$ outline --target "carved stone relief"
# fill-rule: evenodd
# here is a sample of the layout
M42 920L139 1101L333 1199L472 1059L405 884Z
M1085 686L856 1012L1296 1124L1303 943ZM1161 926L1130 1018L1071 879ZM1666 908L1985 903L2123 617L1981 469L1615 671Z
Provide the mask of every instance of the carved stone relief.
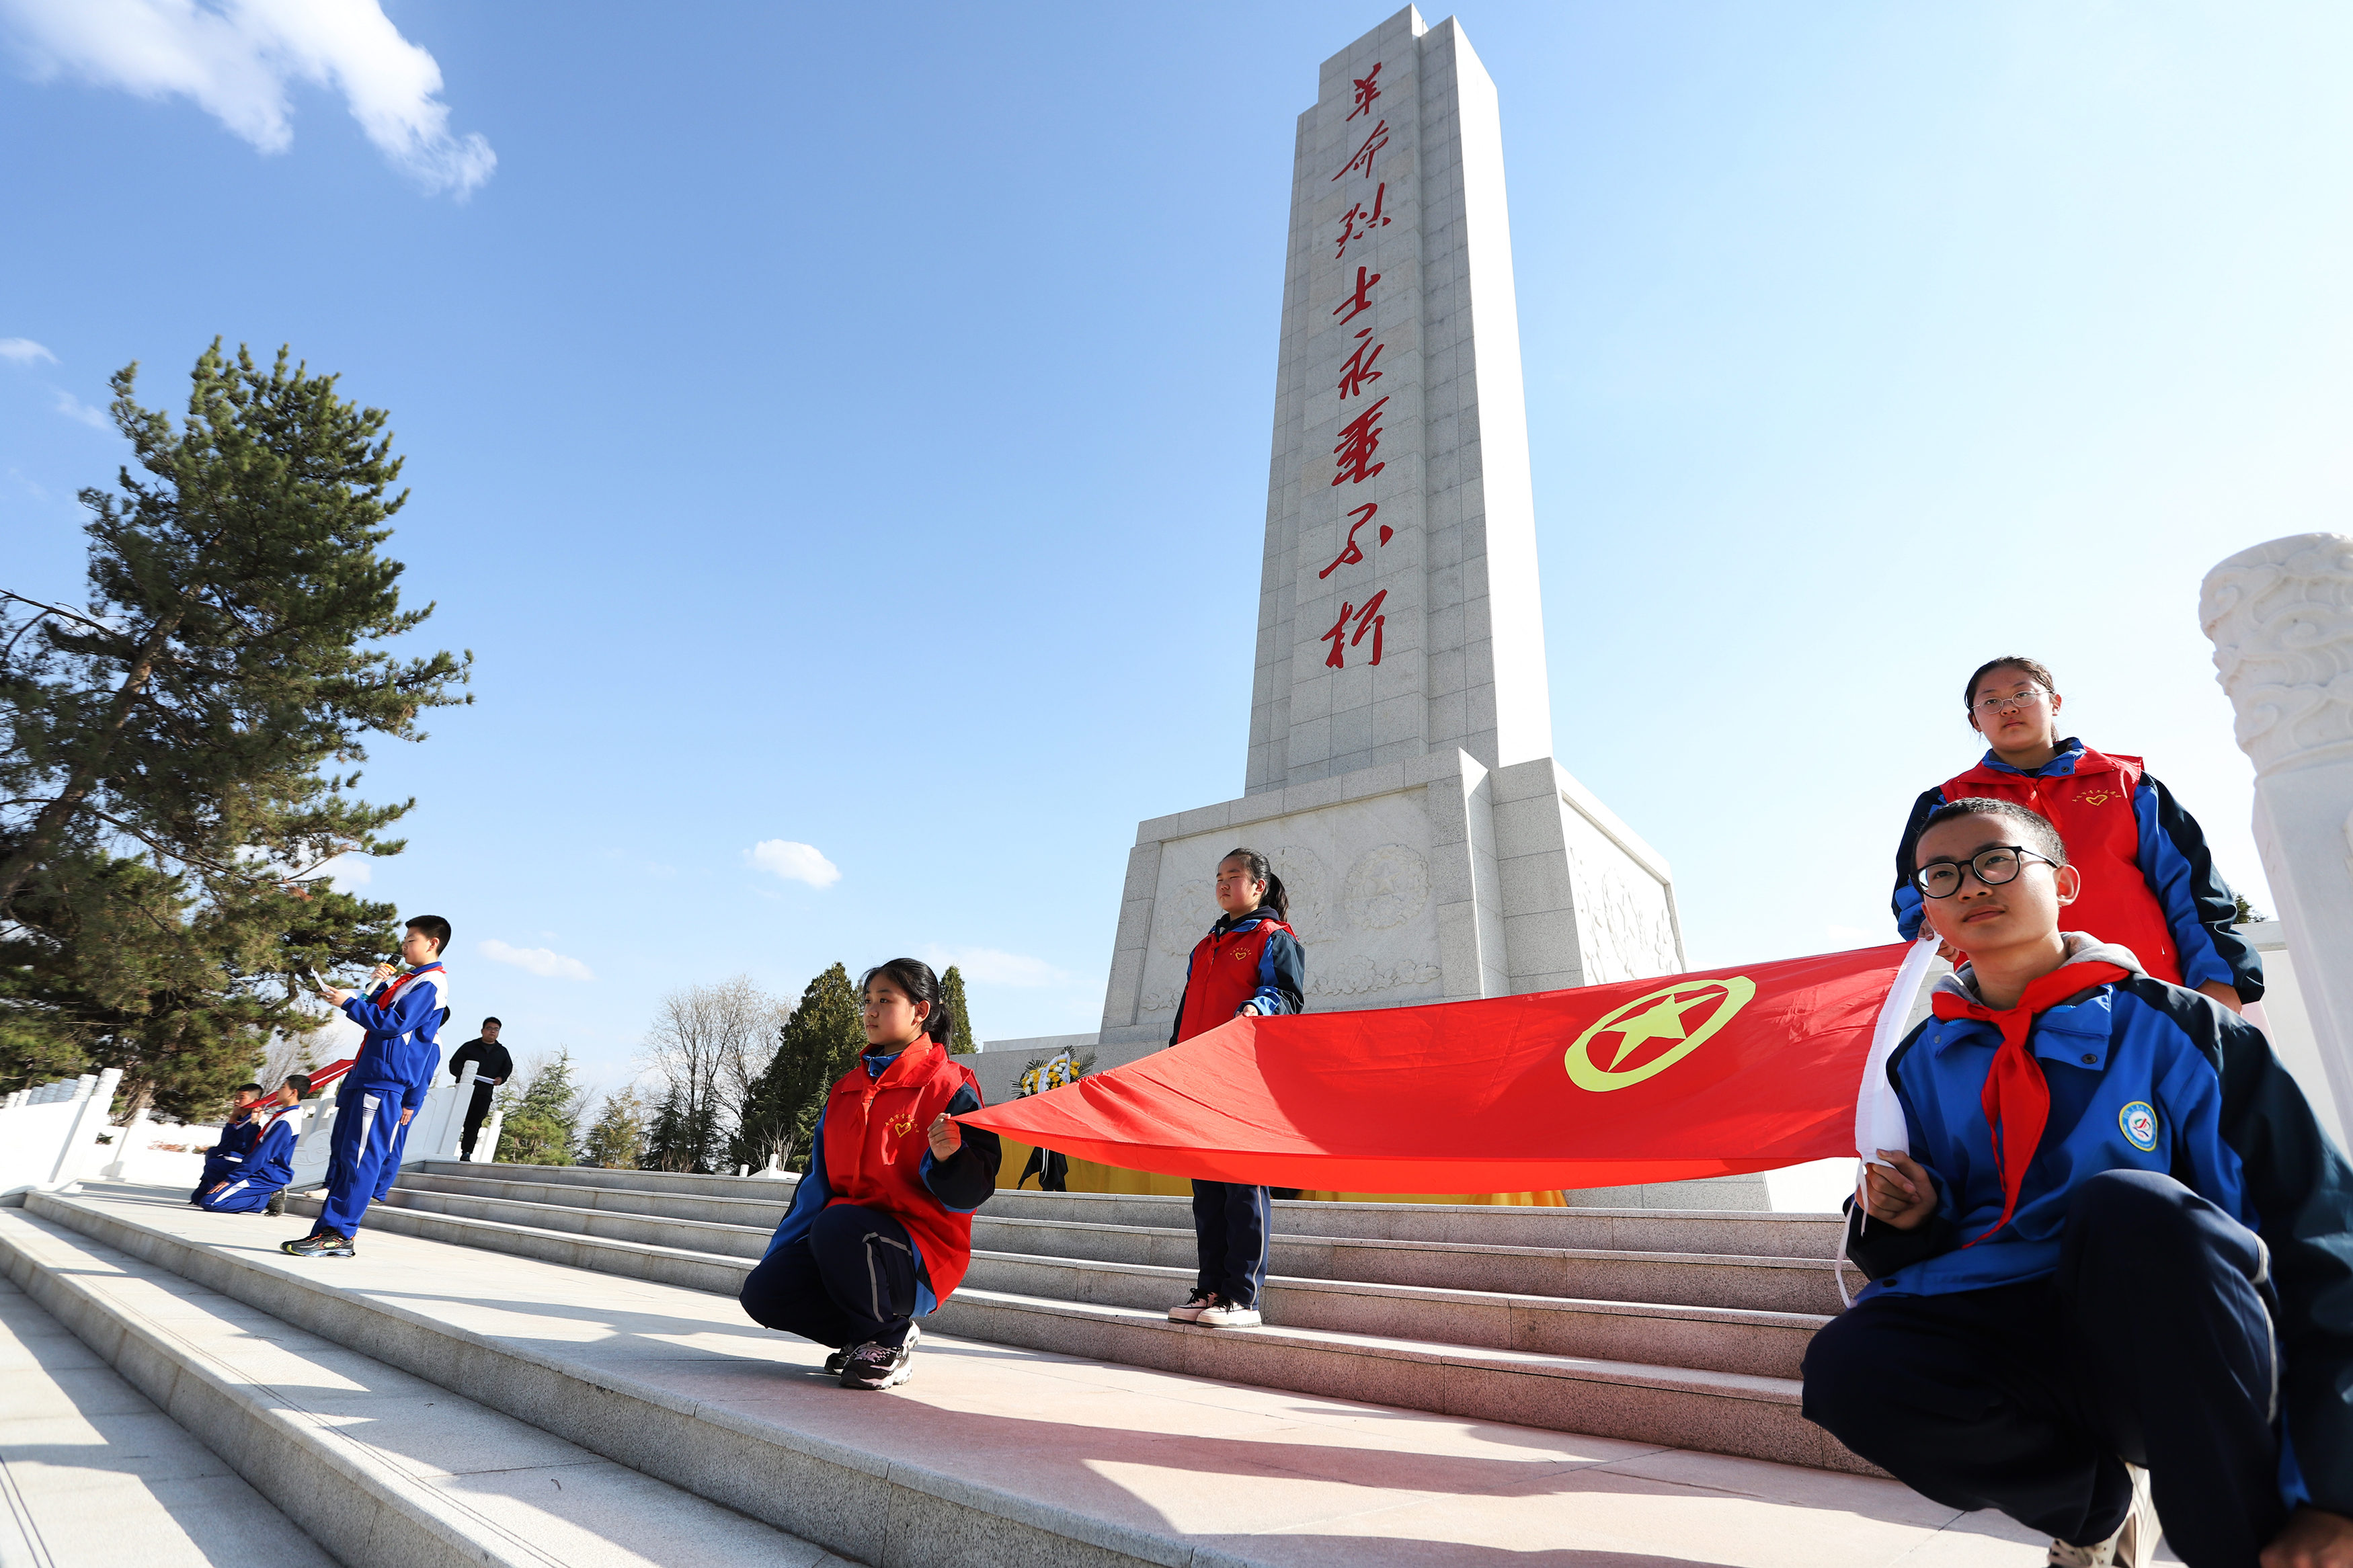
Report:
M2209 573L2201 588L2200 624L2213 643L2219 681L2235 706L2235 737L2261 773L2306 752L2353 742L2353 536L2313 533L2272 541L2232 555Z
M1586 984L1599 984L1672 973L1677 968L1672 924L1662 889L1652 879L1630 877L1614 857L1596 858L1571 845L1569 858L1583 934Z
M1349 923L1361 931L1380 931L1401 926L1421 912L1428 900L1430 880L1427 862L1421 855L1402 844L1389 843L1365 852L1351 869L1342 890L1342 905Z

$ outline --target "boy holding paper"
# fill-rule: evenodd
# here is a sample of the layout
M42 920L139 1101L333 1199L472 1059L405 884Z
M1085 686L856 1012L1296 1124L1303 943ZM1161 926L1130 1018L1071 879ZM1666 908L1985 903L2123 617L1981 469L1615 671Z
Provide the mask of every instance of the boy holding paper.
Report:
M1872 1280L1852 1309L1818 1333L1805 1359L1805 1413L1853 1449L1936 1501L1960 1509L1996 1508L2052 1539L2053 1565L2144 1564L2157 1549L2146 1486L2152 1485L2173 1547L2191 1568L2353 1568L2353 1174L2258 1029L2207 996L2147 976L2132 952L2060 927L2081 882L2050 822L2010 801L1965 797L1936 808L1920 826L1914 879L1937 935L1969 957L1886 1067L1910 1142L1870 1165L1849 1224L1848 1254Z

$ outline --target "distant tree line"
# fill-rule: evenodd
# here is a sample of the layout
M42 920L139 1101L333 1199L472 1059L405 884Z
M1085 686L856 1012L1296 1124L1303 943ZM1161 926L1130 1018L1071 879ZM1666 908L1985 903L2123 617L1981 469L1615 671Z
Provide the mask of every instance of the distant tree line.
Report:
M577 1137L576 1156L581 1163L699 1173L776 1167L799 1172L826 1093L864 1049L860 1000L846 965L837 962L809 982L797 1005L761 992L748 977L683 988L665 995L647 1033L640 1058L651 1088L628 1088L606 1096L593 1122ZM952 965L941 978L951 1021L950 1049L976 1051L961 973Z

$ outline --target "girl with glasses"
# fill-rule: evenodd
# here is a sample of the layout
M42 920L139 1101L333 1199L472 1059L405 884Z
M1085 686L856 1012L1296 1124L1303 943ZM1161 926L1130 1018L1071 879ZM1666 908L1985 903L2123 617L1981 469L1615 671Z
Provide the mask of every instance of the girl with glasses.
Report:
M2252 947L2234 931L2236 899L2215 868L2199 826L2137 757L2099 752L2061 731L2062 697L2047 666L2011 655L1980 665L1964 688L1965 713L1989 748L1976 766L1918 796L1898 845L1894 908L1903 935L1915 938L1922 927L1922 895L1913 878L1912 848L1928 816L1949 802L1972 797L2010 800L2046 817L2057 827L2083 879L2083 891L2068 915L2074 927L2107 942L2129 948L2151 976L2200 991L2234 1011L2263 995L2262 968Z

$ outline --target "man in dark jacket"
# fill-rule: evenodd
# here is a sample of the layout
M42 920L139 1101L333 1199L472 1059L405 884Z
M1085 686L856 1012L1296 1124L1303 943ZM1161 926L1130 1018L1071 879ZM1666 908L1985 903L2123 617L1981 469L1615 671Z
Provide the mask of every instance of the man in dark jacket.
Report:
M477 1063L475 1086L463 1125L461 1158L471 1161L480 1126L491 1106L495 1088L512 1075L512 1055L499 1041L502 1025L496 1016L484 1018L479 1037L462 1046L448 1058L448 1069L454 1079L460 1079L467 1062Z
M2140 1565L2157 1549L2148 1486L2170 1545L2191 1568L2353 1568L2353 1173L2259 1029L2204 995L2147 976L2131 950L2060 926L2082 883L2052 824L2013 801L1964 797L1931 813L1917 837L1914 877L1937 935L1970 960L1933 995L1933 1013L1888 1059L1886 1089L1901 1105L1906 1148L1878 1150L1849 1222L1848 1254L1873 1282L1810 1346L1804 1364L1804 1414L1926 1496L1955 1509L1995 1508L2053 1537L2051 1563Z

